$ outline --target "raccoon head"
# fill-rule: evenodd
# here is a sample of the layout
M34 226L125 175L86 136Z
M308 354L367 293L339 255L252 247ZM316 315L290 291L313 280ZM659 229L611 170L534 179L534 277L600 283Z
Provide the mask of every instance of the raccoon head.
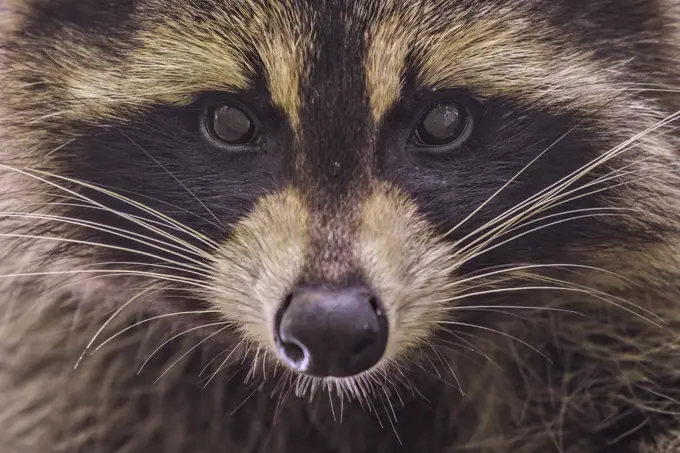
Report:
M475 308L546 306L563 297L554 290L579 288L564 275L602 276L601 270L634 269L645 275L645 266L627 259L636 251L668 240L669 201L675 176L668 163L675 160L678 93L659 94L676 76L671 63L677 42L678 4L670 0L553 1L355 0L351 1L153 0L132 1L28 0L13 3L15 12L4 50L6 90L1 131L10 144L3 169L46 184L39 217L48 232L59 222L59 237L73 246L60 251L91 265L124 270L144 283L163 282L163 291L143 309L175 312L187 306L207 308L231 327L243 344L301 375L333 379L370 375L400 361L453 327L472 327ZM486 312L473 324L493 327L496 316ZM174 291L186 296L182 303L162 295Z

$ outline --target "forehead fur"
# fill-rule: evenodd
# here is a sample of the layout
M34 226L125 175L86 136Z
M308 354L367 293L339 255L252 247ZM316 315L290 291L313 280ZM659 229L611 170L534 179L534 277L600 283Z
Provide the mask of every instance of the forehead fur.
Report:
M30 37L35 58L42 60L40 68L14 66L23 71L36 71L39 78L63 90L57 114L72 114L78 117L113 114L154 103L177 104L188 103L197 91L242 91L264 78L274 102L296 125L303 100L300 91L314 59L320 35L328 31L314 28L323 5L297 0L287 2L237 0L229 2L207 1L196 2L147 0L106 7L131 10L126 25L130 32L100 36L94 46L82 26L63 20L46 43L45 37ZM590 24L589 14L599 17L597 8L609 8L610 2L520 1L368 0L348 2L337 18L324 19L344 22L347 29L362 30L364 70L366 89L374 119L379 120L399 98L405 74L411 76L417 87L431 89L466 88L483 97L501 95L549 106L569 105L588 112L600 107L612 91L605 88L624 78L629 68L606 61L596 47L569 44L580 30L579 24ZM659 10L679 7L671 0L647 2L620 1L620 14L638 17L646 35L637 30L617 35L598 29L603 46L633 47L634 40L660 38L655 30L664 28L648 18L661 15ZM567 2L582 13L573 24L574 32L557 24ZM12 2L28 18L38 9L57 0ZM345 70L341 61L332 62L339 72ZM610 21L617 21L616 15L606 14ZM652 10L641 16L638 9Z
M65 21L59 24L53 36L40 48L32 41L33 51L42 63L36 75L58 89L65 90L62 113L82 117L115 114L121 109L130 110L152 104L186 104L199 91L245 91L258 81L266 82L274 103L294 121L299 107L298 86L304 71L304 61L311 39L301 20L301 14L292 3L242 1L205 3L148 1L139 3L128 18L130 30L124 38L117 36L107 40L105 36L98 36L98 46L92 43L86 30ZM25 5L20 10L25 17L24 23L29 23L33 11ZM20 70L31 70L23 65Z
M427 89L467 88L480 97L502 96L517 99L547 108L568 106L574 109L589 112L601 107L613 93L606 88L626 77L628 70L625 59L614 64L595 47L576 45L578 30L573 32L563 26L557 26L560 4L539 6L544 2L519 1L513 2L449 2L385 0L380 14L373 16L367 34L365 69L373 116L378 121L399 98L405 74L411 75L416 88ZM612 36L603 29L593 32L592 40L612 49L627 46L633 50L639 37L632 31L628 39ZM618 22L616 15L608 15L608 20ZM581 9L580 2L573 2L572 8ZM654 2L647 2L645 6L654 10ZM585 24L589 17L581 17ZM622 11L628 7L621 4Z

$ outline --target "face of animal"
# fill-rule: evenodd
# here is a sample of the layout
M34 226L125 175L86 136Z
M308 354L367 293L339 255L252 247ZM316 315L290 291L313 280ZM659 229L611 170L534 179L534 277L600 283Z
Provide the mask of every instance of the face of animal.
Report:
M552 1L356 0L347 2L305 1L140 1L29 0L16 2L15 36L5 51L10 85L4 125L16 157L32 168L26 172L51 182L52 222L67 222L62 234L78 244L61 252L129 271L148 286L162 284L163 292L146 302L146 309L175 313L188 305L215 311L249 348L301 375L351 379L385 370L456 328L479 326L492 330L499 315L492 308L547 307L566 295L598 303L583 285L616 270L644 267L631 256L664 240L665 185L644 172L675 153L672 128L678 96L659 94L666 80L649 70L670 60L673 40L672 1ZM173 292L185 295L183 301L163 296ZM654 168L661 180L668 168Z

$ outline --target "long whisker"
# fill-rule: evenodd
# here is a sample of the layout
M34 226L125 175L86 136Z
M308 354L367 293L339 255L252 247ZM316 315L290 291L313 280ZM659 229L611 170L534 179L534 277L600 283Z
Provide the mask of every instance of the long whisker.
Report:
M229 352L230 352L229 349L226 349L215 355L215 357L208 362L203 369L199 372L198 376L201 377L213 363L217 361L220 357Z
M649 172L652 168L645 169L631 170L627 172L623 172L618 174L611 174L606 177L599 178L593 181L559 195L549 204L536 210L537 213L542 212L549 209L553 209L558 206L583 198L614 189L651 178L656 176L656 172L651 174L629 179L624 182L622 182L597 189L584 193L577 193L589 187L607 182L613 179L619 179L639 173L644 171ZM575 193L579 194L569 198L563 198Z
M184 213L192 216L203 222L215 227L223 227L210 220L191 211L185 208L151 196L129 190L123 189L116 187L98 183L96 186L106 189L110 190L117 193L125 193L147 199L164 205L177 210ZM95 184L90 182L90 184L96 185Z
M230 325L225 325L225 326L212 333L197 343L168 366L154 382L154 384L158 383L165 375L169 373L172 368L176 365L184 358L201 345L209 340L216 335L218 335L228 329Z
M207 387L210 383L224 367L232 356L240 347L244 342L246 338L242 338L239 342L222 362L215 372L210 376L205 385L204 388L208 388Z
M194 250L188 249L154 238L138 233L115 227L95 222L68 217L45 214L39 214L16 212L0 212L0 217L34 219L59 222L66 224L82 226L86 228L107 233L115 236L124 238L185 259L199 265L204 266L205 263L188 257L171 249L177 250L209 260L211 258L209 254L202 252L198 253ZM163 245L164 247L152 244L153 243Z
M120 194L86 182L47 172L37 169L28 169L34 172L42 175L64 181L99 192L119 201L125 203L179 228L182 232L198 240L211 248L215 248L218 244L199 232L164 214L141 203L124 196ZM39 177L28 172L24 172L28 176L33 177L54 187L72 194L81 199L112 213L153 231L158 234L167 236L168 238L179 242L188 247L193 247L192 245L185 242L175 236L169 235L164 231L153 227L140 220L140 217L134 217L97 202L79 193L57 184L44 178ZM21 172L21 170L15 169L15 171Z
M462 396L465 396L465 392L459 379L448 360L445 359L441 354L434 346L431 342L428 342L428 345L439 359L441 363L445 365L451 373L457 385Z
M438 324L453 325L457 325L457 326L474 328L498 334L507 338L514 340L536 352L551 363L553 363L551 359L539 350L527 342L520 339L505 332L487 327L483 326L455 321L442 321Z
M566 263L554 263L550 264L529 264L513 266L514 265L508 265L496 266L483 270L484 273L478 275L474 275L454 282L446 286L446 288L453 288L468 283L468 282L503 274L518 271L544 268L548 269L553 268L571 268L602 272L602 273L616 277L628 283L633 283L631 280L615 272L609 270L594 266ZM496 268L500 268L499 270L488 272L489 269Z
M252 398L259 390L260 389L256 387L242 402L229 413L229 416L232 416Z
M631 170L626 172L622 171L626 168L643 162L649 159L640 159L640 160L629 164L619 169L613 171L605 175L574 189L562 193L558 196L554 197L553 202L544 207L535 209L535 214L548 209L553 209L558 206L592 195L617 188L628 184L648 178L650 176L644 176L634 179L630 179L624 182L608 186L588 192L579 194L569 198L564 198L579 192L587 188L607 182L613 179L618 179L652 169L643 169ZM486 235L478 239L465 246L469 247L481 241ZM462 242L467 238L463 238L456 243Z
M184 335L197 330L209 327L218 326L227 326L232 323L228 321L215 322L217 323L204 324L197 326L191 328L181 332L173 336L164 342L159 346L149 355L140 368L137 373L139 375L154 355L162 349L166 345L172 341Z
M475 249L462 257L461 264L478 257L506 244L522 237L540 230L564 223L586 218L605 217L631 217L624 214L617 214L597 213L595 214L588 214L570 217L566 219L563 219L539 226L518 234L510 238L493 245L493 246L482 249L483 248L475 248Z
M472 306L464 305L466 306L446 307L440 310L451 312L452 311L472 311L492 309L517 310L527 310L559 312L579 315L581 316L585 316L584 314L575 310L555 308L553 307L527 306L503 305L476 305Z
M597 185L615 178L620 178L642 171L648 171L655 167L628 171L623 171L629 168L651 160L651 156L639 159L612 171L608 174L602 176L575 189L566 192L562 190L557 191L556 195L548 197L543 203L553 207L557 205L549 201L558 201L565 196L579 191L593 185ZM626 142L611 150L617 155L628 150L635 145L635 140L645 137L649 133L657 131L660 127L665 126L679 117L680 112L676 112L675 116L671 116L651 127L649 131L643 131L636 137L628 140L634 140L626 146ZM661 137L678 130L680 126L677 126L657 133L656 138ZM577 179L591 171L592 169L585 168L581 174L576 175ZM608 187L614 188L634 181L625 181L627 182ZM605 160L601 163L597 163L595 167L610 160L605 156ZM617 150L621 145L626 147ZM609 188L604 188L597 191L606 190ZM662 166L654 166L658 169ZM567 185L571 185L570 181Z
M102 325L96 332L91 339L79 357L74 367L75 370L78 367L86 353L94 343L99 335L103 332L108 325L127 307L133 303L133 302L151 291L156 292L160 291L161 289L154 287L149 287L131 298L114 312Z
M253 359L249 370L244 379L244 383L247 384L251 377L252 376L254 377L256 373L256 370L259 357L262 348L261 345L258 345Z
M523 222L514 227L509 227L492 236L482 243L475 245L477 241L474 241L458 250L454 253L454 257L463 254L470 255L474 255L496 240L518 230L525 228L530 225L554 218L561 217L568 215L582 213L586 212L593 213L607 212L611 211L616 212L639 212L639 209L633 208L607 207L598 207L594 208L587 208L565 211L537 218L533 220ZM574 216L563 220L566 221L577 220L585 216ZM591 214L586 217L601 216L600 214ZM560 223L551 223L545 226L553 226ZM470 252L466 253L474 244L474 248Z
M182 283L206 290L208 292L215 291L222 292L226 295L230 294L227 292L202 283L202 281L174 275L132 270L96 270L83 270L51 271L41 272L8 274L0 275L0 278L10 278L25 277L47 275L70 275L100 273L110 276L135 276L148 277L159 280L177 283Z
M95 348L93 352L97 351L116 338L133 329L141 325L160 319L164 319L170 317L190 315L209 314L218 314L221 312L218 310L199 310L197 311L188 311L176 312L168 314L160 315L145 319L138 322L121 330L115 334L111 336L101 343Z
M162 262L172 264L185 269L199 271L210 271L210 268L205 265L198 267L159 256L151 253L125 247L112 245L90 241L72 239L50 236L33 235L14 233L0 233L0 237L10 237L20 239L31 239L53 241L74 244L78 244L132 253L156 259Z
M103 274L120 276L131 275L147 276L152 277L158 276L175 278L175 275L157 273L146 271L142 271L131 269L85 269L81 268L72 269L60 271L49 271L21 272L6 274L0 274L0 278L17 278L30 277L47 276L91 274ZM149 265L149 267L157 267L172 270L176 270L200 276L205 276L204 274L186 270L187 269L164 265ZM177 282L190 283L204 283L200 280L186 277L177 277Z
M569 286L532 286L512 287L498 288L481 291L477 291L456 296L447 299L441 302L452 302L482 295L489 295L503 293L531 290L560 291L586 294L597 299L604 301L638 317L650 323L659 328L663 328L661 325L646 317L622 305L608 299L600 294L617 299L616 297L603 292L584 287L578 287L581 285L571 285ZM623 299L620 300L642 310L647 311L637 305ZM562 281L562 283L570 283ZM652 313L653 316L657 316Z
M471 342L467 340L461 336L457 333L449 331L447 331L447 335L448 334L453 336L463 343L468 346L470 350L477 353L486 359L491 363L497 367L498 369L503 370L503 368L499 365L489 356L478 348ZM446 341L441 339L438 341Z
M660 327L660 325L637 313L632 310L629 310L619 304L615 303L607 298L611 298L627 305L630 305L654 317L662 324L667 324L667 322L661 317L650 310L644 308L639 305L629 301L621 297L610 294L603 291L592 288L564 280L546 276L533 274L524 274L525 278L529 278L550 283L555 283L577 288L585 289L592 292L592 296L599 295L604 300L613 305L637 316Z
M39 206L51 206L70 207L100 211L105 212L109 210L100 207L82 203L52 202L45 202L43 203L32 203L26 204L26 207ZM175 231L185 233L181 229L174 225L140 216L132 214L126 214L129 216L139 221L149 223L149 224L165 228ZM49 193L44 194L53 197L59 197L65 199L78 200L74 197L71 197Z
M544 189L529 197L511 209L498 216L456 242L455 245L462 243L470 237L477 234L485 229L489 228L518 211L522 212L495 229L503 228L504 225L515 223L523 217L530 213L532 208L538 207L551 200L556 193L562 192L574 182L598 166L610 160L629 149L631 145L641 138L662 127L680 117L680 110L661 121L630 138L606 153L578 169ZM493 234L493 230L492 232L486 234Z
M522 223L518 226L510 228L511 224L505 226L481 244L475 248L476 252L480 250L497 239L506 235L511 232L546 219L552 218L570 213L583 212L583 211L608 210L638 212L644 212L637 208L629 208L604 207L600 208L593 208L578 210L568 211L547 216L527 222ZM628 180L625 182L576 195L570 198L555 202L543 208L536 209L534 213L539 213L587 196L590 196L607 190L611 190L640 180L653 178L654 174ZM472 241L468 244L457 251L457 255L480 243L485 238L481 237ZM599 181L594 181L590 183L585 184L581 187L565 193L564 195L577 192L588 186L593 185ZM615 175L604 179L614 179L623 175ZM626 174L632 174L642 171L640 170L626 172ZM558 200L563 197L560 196L555 199Z
M190 235L213 249L218 245L203 235L188 227L165 215L142 204L105 189L70 178L38 170L32 169L36 173L85 187L105 194L137 208L152 215L158 219L177 227L183 232ZM30 177L71 195L92 205L123 218L152 231L158 234L166 237L188 247L194 247L178 238L148 224L138 218L112 209L85 196L45 178L34 174L28 171L2 164L0 164L0 168Z
M600 268L592 266L571 264L539 264L537 265L530 265L516 266L485 273L480 275L469 277L452 283L446 286L448 288L453 288L475 280L484 279L497 275L510 274L516 274L521 277L553 282L557 282L562 284L587 290L604 297L609 297L619 301L624 304L632 306L652 316L663 324L667 324L662 318L653 312L623 298L609 294L605 292L563 280L522 272L528 270L546 268L566 268L583 269L603 272L603 273L614 276L628 283L632 283L632 281L616 273ZM520 308L569 312L576 314L582 314L571 310L560 309L547 307L539 307L501 306L496 307L490 306L483 306L487 308L510 308L515 309ZM458 307L445 307L441 310L464 310L478 307L463 306ZM606 299L601 299L638 316L641 314L636 313ZM488 286L488 283L471 287L465 286L467 290L474 288ZM643 319L656 325L658 325L644 316Z
M490 295L502 293L515 292L530 290L544 290L549 291L554 290L590 294L590 292L586 290L578 288L567 288L559 286L523 286L521 287L511 287L497 288L467 293L440 300L439 302L452 302L482 295Z

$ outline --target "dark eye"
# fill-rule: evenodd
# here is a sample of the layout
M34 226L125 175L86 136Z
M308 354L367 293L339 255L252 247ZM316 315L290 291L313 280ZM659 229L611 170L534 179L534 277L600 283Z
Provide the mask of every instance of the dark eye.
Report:
M445 150L449 150L454 149L463 144L463 142L469 138L472 128L472 115L465 105L453 102L441 103L428 110L421 118L414 133L414 143L417 147L426 148L433 148Z
M209 110L206 116L206 127L212 139L226 145L246 145L255 142L258 134L257 128L249 116L242 110L232 106L225 105Z

